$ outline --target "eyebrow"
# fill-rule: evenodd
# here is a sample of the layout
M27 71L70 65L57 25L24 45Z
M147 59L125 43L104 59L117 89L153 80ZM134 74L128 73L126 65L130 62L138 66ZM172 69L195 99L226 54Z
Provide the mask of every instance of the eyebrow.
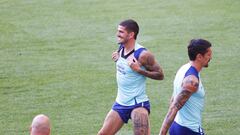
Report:
M124 32L124 30L122 30L118 29L119 32Z

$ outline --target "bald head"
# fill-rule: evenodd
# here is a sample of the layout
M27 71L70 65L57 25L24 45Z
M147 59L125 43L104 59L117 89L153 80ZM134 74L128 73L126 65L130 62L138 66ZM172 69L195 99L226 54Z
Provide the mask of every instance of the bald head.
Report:
M42 114L35 116L32 122L30 129L30 134L33 135L50 135L50 123L49 118L45 115Z

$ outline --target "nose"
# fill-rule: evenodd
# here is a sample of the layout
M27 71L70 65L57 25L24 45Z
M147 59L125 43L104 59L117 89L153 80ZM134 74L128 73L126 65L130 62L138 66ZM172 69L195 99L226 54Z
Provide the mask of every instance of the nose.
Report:
M116 34L119 34L121 32L118 30L117 29Z
M116 36L119 37L120 37L120 36L119 32L116 32Z

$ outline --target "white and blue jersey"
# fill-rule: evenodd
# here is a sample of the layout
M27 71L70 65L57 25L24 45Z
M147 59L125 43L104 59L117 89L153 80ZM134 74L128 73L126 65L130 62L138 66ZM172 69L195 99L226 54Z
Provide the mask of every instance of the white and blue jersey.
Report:
M184 78L189 75L193 75L197 77L199 80L199 86L197 91L193 94L191 96L185 104L178 112L176 116L174 121L180 125L188 128L195 132L200 133L202 133L202 113L204 106L204 100L205 92L201 81L199 72L189 63L184 65L178 70L178 71L175 77L174 84L174 88L173 97L176 97L182 90L182 83Z
M135 105L139 103L144 102L149 100L146 94L146 85L145 80L146 82L146 78L145 76L138 73L131 69L129 65L128 64L127 57L133 54L136 59L138 59L139 56L142 51L146 49L137 43L135 43L135 47L133 51L127 55L123 57L124 47L122 44L119 49L120 56L116 63L116 71L117 69L116 76L117 80L118 90L116 101L118 104L126 106L130 106ZM142 66L141 68L144 70L146 69Z

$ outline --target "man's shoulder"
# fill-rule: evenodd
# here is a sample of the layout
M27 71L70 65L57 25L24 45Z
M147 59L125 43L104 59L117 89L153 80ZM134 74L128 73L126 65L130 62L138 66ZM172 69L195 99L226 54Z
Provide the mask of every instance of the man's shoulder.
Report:
M134 53L134 57L138 60L141 55L142 57L143 52L146 52L148 50L146 48L136 42L135 45L134 51L135 49Z
M146 48L137 42L135 42L135 48L133 49L137 50L141 48Z

